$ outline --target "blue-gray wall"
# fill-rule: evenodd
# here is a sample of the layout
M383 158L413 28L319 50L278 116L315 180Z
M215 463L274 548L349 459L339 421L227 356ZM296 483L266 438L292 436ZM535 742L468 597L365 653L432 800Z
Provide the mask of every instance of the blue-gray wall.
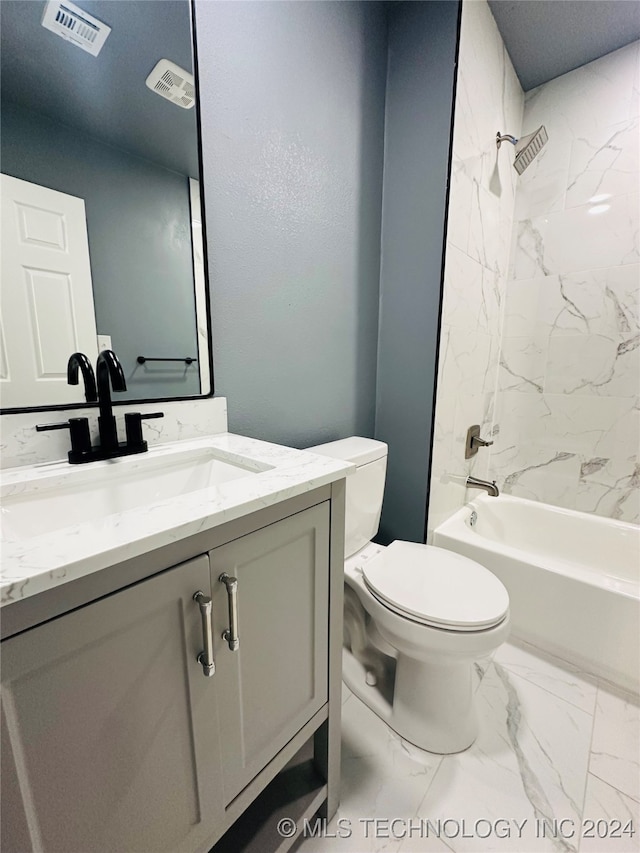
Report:
M389 469L381 532L383 538L424 539L452 107L459 2L215 2L198 0L196 14L216 392L228 395L231 430L299 447L356 434L377 437L389 443Z
M424 542L438 337L446 203L458 25L459 3L430 1L389 4L389 55L386 92L382 249L375 437L389 444L387 479L380 533L381 542L399 539Z
M213 341L216 393L228 396L230 430L299 447L352 434L374 435L386 47L384 7L377 2L214 2L199 0L196 9L207 231L213 323Z
M1 169L5 174L81 198L85 201L97 327L98 333L112 335L112 345L124 367L129 391L117 395L117 400L191 395L201 393L197 365L136 365L136 356L197 356L196 330L188 178L112 147L36 113L2 101Z

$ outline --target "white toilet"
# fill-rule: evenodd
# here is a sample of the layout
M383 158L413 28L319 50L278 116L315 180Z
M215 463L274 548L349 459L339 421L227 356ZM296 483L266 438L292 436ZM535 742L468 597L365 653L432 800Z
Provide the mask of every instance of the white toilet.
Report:
M355 437L307 448L312 452L355 463L357 470L346 481L345 578L343 678L349 688L403 738L421 748L440 754L459 752L471 746L478 732L474 709L473 667L475 659L489 654L506 640L509 630L509 600L507 590L495 575L471 559L435 546L397 541L386 547L371 543L379 525L386 471L387 444L370 439Z

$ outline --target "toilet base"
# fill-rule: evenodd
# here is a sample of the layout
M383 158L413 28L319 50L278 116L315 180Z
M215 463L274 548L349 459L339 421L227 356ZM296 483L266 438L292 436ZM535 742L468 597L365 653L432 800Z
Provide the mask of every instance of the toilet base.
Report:
M473 699L472 662L465 660L461 662L431 663L412 659L400 654L397 663L393 708L394 729L405 733L403 737L423 749L440 754L459 753L471 746L477 736L478 728Z
M472 663L467 661L441 665L414 660L400 654L397 659L392 702L387 701L377 686L367 683L367 671L348 649L343 648L343 679L348 688L402 738L421 749L438 754L449 754L463 751L471 746L477 735L478 728L473 702Z

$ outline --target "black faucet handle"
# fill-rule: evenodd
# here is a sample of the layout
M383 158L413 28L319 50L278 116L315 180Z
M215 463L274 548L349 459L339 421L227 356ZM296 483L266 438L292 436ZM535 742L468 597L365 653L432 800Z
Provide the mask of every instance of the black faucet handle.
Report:
M66 429L70 429L71 449L68 454L68 459L71 464L76 464L87 460L91 453L91 441L88 418L85 417L81 418L71 418L66 422L38 425L36 427L36 432Z
M142 420L160 418L164 417L164 412L159 412L144 414L135 412L125 414L126 443L128 447L134 448L147 449L147 442L143 439L142 426Z
M39 432L67 429L71 428L69 420L64 422L36 425L35 429Z

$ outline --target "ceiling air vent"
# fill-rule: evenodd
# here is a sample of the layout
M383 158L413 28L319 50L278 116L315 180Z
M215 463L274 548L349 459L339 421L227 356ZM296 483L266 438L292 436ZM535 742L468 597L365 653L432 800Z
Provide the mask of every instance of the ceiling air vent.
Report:
M167 59L161 59L150 73L145 82L151 90L181 107L187 109L193 107L195 100L195 89L193 76L188 72Z
M74 44L94 56L98 55L111 30L111 28L67 0L63 3L58 0L49 0L45 8L42 22L42 26Z

